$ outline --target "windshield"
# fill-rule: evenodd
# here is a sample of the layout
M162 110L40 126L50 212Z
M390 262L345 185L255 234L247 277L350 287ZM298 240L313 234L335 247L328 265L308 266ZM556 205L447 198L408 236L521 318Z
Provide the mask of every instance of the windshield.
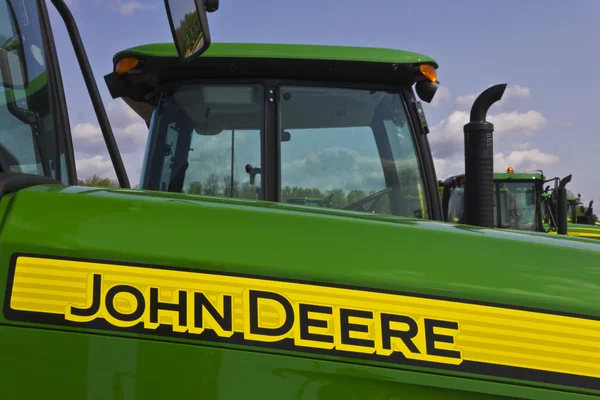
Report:
M153 115L141 183L145 189L263 200L265 196L263 166L266 160L279 170L280 179L276 189L282 202L314 207L323 207L424 218L429 218L424 182L413 139L413 132L407 119L403 97L398 93L375 90L283 85L279 87L277 113L267 113L264 106L274 96L261 85L226 84L216 85L188 84L164 93ZM276 141L278 154L264 152L265 140ZM269 130L273 138L266 138L265 121L279 130Z
M538 230L539 226L537 222L541 217L538 206L538 198L535 182L514 182L501 181L495 183L496 189L496 196L500 205L499 216L501 222L498 227L522 230Z
M577 201L575 200L568 200L567 203L567 221L570 222L576 222L577 216Z
M455 186L447 189L448 191L448 212L446 220L450 222L465 224L465 195L464 186ZM498 227L498 218L496 198L494 196L494 225Z
M460 186L450 187L448 190L449 199L448 202L448 206L447 221L451 222L460 223L465 223L464 218L464 187Z
M50 77L47 70L46 50L43 44L37 5L35 1L15 0L11 1L1 0L0 5L0 162L0 169L4 172L16 172L52 176L66 184L67 178L63 147L55 133L54 109L55 99L50 90L49 81Z
M541 214L537 212L537 208L538 198L535 183L529 182L500 182L496 181L495 185L494 206L494 225L499 228L506 228L522 230L540 230L541 222L538 223L538 214L541 221ZM450 222L461 223L465 223L464 216L464 185L447 188L448 196L447 215L446 220Z
M550 194L547 194L541 197L541 204L542 202L541 212L542 224L548 224L548 229L554 229L556 222L554 218L553 203L552 199Z

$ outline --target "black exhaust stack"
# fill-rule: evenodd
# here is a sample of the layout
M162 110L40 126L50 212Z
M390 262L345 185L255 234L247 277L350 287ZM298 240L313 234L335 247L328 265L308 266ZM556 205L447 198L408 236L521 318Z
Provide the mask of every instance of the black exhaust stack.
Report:
M572 175L569 175L561 180L557 190L557 224L558 226L557 230L557 234L566 235L568 230L567 225L567 192L566 185L571 181Z
M492 123L486 121L487 113L490 107L502 98L507 84L500 84L491 87L482 92L475 101L472 107L470 115L470 122L464 126L465 160L465 212L466 224L491 228L494 228L494 203L493 158L493 135L494 127Z

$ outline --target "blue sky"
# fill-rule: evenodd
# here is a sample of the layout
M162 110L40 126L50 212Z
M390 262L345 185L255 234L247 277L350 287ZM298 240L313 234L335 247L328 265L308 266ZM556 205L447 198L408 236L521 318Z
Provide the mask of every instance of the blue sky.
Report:
M475 0L413 2L372 0L368 2L353 0L336 1L222 0L218 12L208 15L213 41L297 43L387 47L413 51L429 55L440 63L438 74L442 86L433 105L425 105L432 131L429 135L440 179L463 170L462 127L475 94L493 84L505 83L509 85L504 101L490 109L491 120L496 124L495 148L497 172L511 166L518 170L543 169L547 176L575 176L568 188L582 193L584 200L596 199L600 203L600 188L594 167L600 143L597 115L600 85L595 76L600 69L599 26L600 0L507 0L494 2ZM106 105L133 184L137 183L145 141L144 124L120 102L111 100L102 77L112 69L112 56L119 50L139 44L172 41L162 1L150 0L70 0L71 9L77 21L96 78ZM80 176L98 173L106 176L113 175L92 108L65 29L53 7L49 4L63 74L72 127L77 138L76 149Z

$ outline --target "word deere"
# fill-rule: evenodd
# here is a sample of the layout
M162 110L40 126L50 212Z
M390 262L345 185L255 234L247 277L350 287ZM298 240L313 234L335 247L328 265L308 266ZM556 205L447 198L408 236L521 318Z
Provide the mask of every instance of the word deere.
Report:
M330 349L387 356L400 352L406 358L442 361L451 364L461 363L461 352L451 348L458 330L458 323L430 318L417 319L412 316L364 309L326 305L326 300L321 302L304 301L292 302L283 294L271 290L249 289L243 291L242 301L233 294L220 293L212 298L205 292L185 289L165 290L155 286L148 286L142 290L139 285L119 284L109 286L104 284L102 274L92 274L86 307L68 306L66 313L67 321L88 322L101 317L116 327L126 328L142 323L145 329L155 329L162 324L171 325L174 332L185 332L198 335L208 328L223 338L228 338L240 332L245 340L261 342L275 342L292 339L294 346L323 349ZM243 324L235 324L240 316Z

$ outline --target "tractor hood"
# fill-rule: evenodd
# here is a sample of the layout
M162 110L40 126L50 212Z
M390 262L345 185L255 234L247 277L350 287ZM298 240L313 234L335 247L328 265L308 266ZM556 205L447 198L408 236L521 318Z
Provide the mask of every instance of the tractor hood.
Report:
M122 262L130 262L198 268L220 269L286 278L296 278L419 292L517 304L527 301L540 306L571 311L585 309L600 316L600 306L596 305L597 294L596 285L600 288L600 243L596 240L518 231L482 228L442 222L286 204L150 191L40 185L5 196L0 203L5 216L0 237L3 257L9 257L12 252L34 253Z
M345 212L293 205L132 190L39 185L4 196L0 202L0 284L4 292L0 329L11 329L16 336L4 345L20 343L25 351L42 353L41 360L62 356L70 369L55 379L87 379L88 365L96 365L105 353L110 353L110 365L117 363L122 349L160 356L137 362L171 375L172 365L187 365L195 374L198 355L217 348L233 357L227 361L236 366L242 354L254 354L277 369L286 360L336 361L336 370L359 365L372 367L375 374L387 373L394 382L401 382L405 373L435 373L435 386L442 375L504 383L514 388L554 387L568 390L576 384L593 393L600 394L600 301L600 242L463 226L447 223ZM73 350L65 354L35 338L35 332L48 332L43 337L65 337L59 345ZM182 355L171 363L156 363L171 354ZM21 372L30 367L11 359ZM30 334L26 346L15 338ZM391 356L389 340L398 346ZM308 323L317 329L304 332ZM400 338L409 344L402 348Z

